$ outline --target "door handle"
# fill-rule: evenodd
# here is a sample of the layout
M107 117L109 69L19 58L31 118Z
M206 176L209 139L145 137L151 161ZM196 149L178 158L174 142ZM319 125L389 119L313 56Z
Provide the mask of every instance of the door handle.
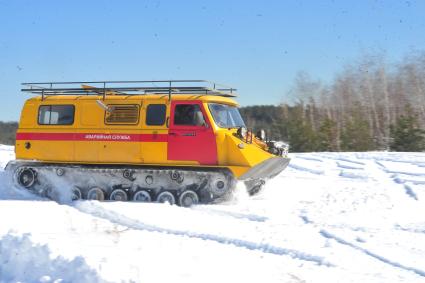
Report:
M173 132L169 132L168 135L173 136L177 136L178 134Z
M196 133L195 132L191 132L187 133L183 133L182 136L194 136L192 137L196 136Z

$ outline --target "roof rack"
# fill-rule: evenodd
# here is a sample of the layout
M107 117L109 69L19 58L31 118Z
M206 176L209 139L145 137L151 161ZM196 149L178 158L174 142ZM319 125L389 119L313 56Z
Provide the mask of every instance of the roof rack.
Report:
M214 95L228 97L236 97L236 89L220 84L204 80L155 80L153 81L98 81L66 82L25 83L21 83L24 87L20 91L41 95L43 100L45 96L58 95L102 95L104 99L106 95L139 95L152 94L169 95L171 100L171 95L181 94Z

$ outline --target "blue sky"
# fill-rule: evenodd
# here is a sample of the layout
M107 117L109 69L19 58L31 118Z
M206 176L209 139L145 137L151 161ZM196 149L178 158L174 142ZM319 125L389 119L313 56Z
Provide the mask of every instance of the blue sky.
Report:
M363 53L384 50L389 61L396 62L412 50L425 50L425 1L193 1L20 1L0 0L0 102L0 121L18 120L23 102L28 96L20 92L20 82L94 80L206 79L223 83L238 88L240 105L267 104L279 104L290 89L297 72L306 70L312 77L328 81L347 63L352 62Z

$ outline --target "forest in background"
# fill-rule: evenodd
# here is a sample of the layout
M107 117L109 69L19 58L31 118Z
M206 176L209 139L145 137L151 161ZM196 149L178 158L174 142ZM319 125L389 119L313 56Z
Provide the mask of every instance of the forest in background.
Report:
M341 72L337 73L332 81L326 84L312 78L306 73L299 73L288 96L292 98L292 103L285 102L278 106L254 106L242 108L241 111L246 123L256 131L261 128L268 130L272 139L288 141L292 152L331 151L364 151L381 150L404 151L425 151L425 52L413 52L398 63L388 64L383 54L364 55L355 62L345 66Z
M0 144L2 144L11 145L15 143L15 138L16 130L18 126L18 123L16 122L1 122L0 120Z
M265 129L270 139L286 141L290 146L290 151L295 152L330 151L364 151L381 150L404 151L425 151L425 52L413 52L398 63L388 63L383 54L362 55L356 62L345 66L328 84L310 77L307 73L301 72L297 75L291 90L280 105L272 106L264 105L243 107L239 109L248 127L254 130ZM0 121L0 144L13 144L17 127L17 123L12 122L6 123Z

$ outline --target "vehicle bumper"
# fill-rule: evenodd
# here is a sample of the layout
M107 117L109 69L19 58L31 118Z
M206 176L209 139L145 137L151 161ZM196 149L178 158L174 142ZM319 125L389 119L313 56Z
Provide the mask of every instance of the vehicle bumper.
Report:
M272 178L277 175L285 169L289 163L290 159L282 157L273 157L262 162L253 167L238 178L240 180L263 179L267 179Z

